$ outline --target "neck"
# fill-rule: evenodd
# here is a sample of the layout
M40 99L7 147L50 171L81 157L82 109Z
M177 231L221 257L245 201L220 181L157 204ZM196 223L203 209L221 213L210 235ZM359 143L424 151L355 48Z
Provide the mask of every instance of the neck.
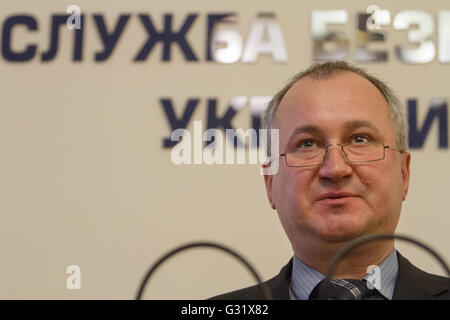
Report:
M334 271L332 278L337 279L362 279L368 272L367 268L371 265L378 265L391 253L394 248L394 240L390 241L378 241L362 245L354 249L341 259ZM314 245L303 246L299 245L294 248L294 255L298 258L305 264L326 275L330 263L334 255L348 242L341 242L325 243L315 242Z

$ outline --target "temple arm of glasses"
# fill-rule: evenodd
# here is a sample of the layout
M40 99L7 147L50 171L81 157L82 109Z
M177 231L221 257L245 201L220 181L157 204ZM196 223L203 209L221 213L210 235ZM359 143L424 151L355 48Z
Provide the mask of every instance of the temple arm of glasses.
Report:
M389 148L389 149L397 151L401 153L402 153L406 152L399 149L386 145L385 144L384 149Z

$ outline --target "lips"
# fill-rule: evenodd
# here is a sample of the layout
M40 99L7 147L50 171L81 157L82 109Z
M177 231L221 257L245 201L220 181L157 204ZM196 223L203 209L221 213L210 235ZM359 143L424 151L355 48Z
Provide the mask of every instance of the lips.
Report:
M326 193L321 195L317 200L318 201L326 200L343 199L354 197L358 197L358 195L350 192L328 192Z

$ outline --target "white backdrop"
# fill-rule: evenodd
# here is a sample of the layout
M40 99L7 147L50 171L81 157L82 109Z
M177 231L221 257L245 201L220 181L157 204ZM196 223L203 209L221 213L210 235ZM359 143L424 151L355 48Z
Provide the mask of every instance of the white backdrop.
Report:
M226 244L249 258L266 280L276 274L292 255L290 245L265 195L263 180L256 165L210 166L205 165L177 166L170 161L170 149L161 146L172 130L160 102L160 98L171 98L178 118L183 114L188 99L200 99L187 128L193 129L193 120L201 120L206 124L209 99L217 99L218 116L226 111L233 96L272 96L290 77L313 63L310 21L312 10L347 10L349 23L328 28L344 32L349 40L349 61L355 64L356 28L356 12L364 12L371 1L313 1L172 1L7 1L0 2L0 23L2 27L8 16L31 15L37 22L37 30L29 30L23 26L14 27L11 36L11 49L21 53L30 44L36 45L36 54L27 62L12 62L0 57L0 83L2 102L0 109L0 199L0 251L2 259L0 298L17 299L132 299L147 268L165 252L188 241L208 240ZM423 147L412 150L410 191L402 211L398 232L420 238L450 260L450 200L449 148L438 149L438 122L434 121ZM150 299L200 299L252 284L253 280L246 270L232 258L209 249L201 249L176 256L156 273L144 295ZM273 12L283 32L288 58L284 63L275 62L271 55L261 55L255 63L224 64L205 60L207 14L237 12L238 21L226 27L240 33L245 41L258 12ZM417 98L419 127L423 124L431 98L438 97L449 98L450 64L439 62L437 56L427 64L406 64L395 57L395 44L408 45L407 31L394 30L392 23L382 28L387 32L387 41L372 46L389 52L389 61L359 64L389 82L405 104L408 98ZM175 32L190 13L199 14L185 37L199 61L187 61L177 45L172 45L170 61L162 61L162 45L157 43L144 62L132 61L148 38L138 14L150 15L155 25L162 29L164 14L172 14ZM51 61L41 61L41 54L49 49L52 15L63 14L70 4L79 5L85 17L82 61L73 61L73 32L62 26L58 53ZM94 14L103 15L110 33L120 14L131 15L111 56L106 61L95 61L94 56L103 46L93 18ZM446 1L378 1L377 5L390 11L393 18L398 12L411 9L428 12L432 16L435 29L431 38L438 47L438 12L450 9ZM440 266L421 250L408 244L398 243L397 248L414 263L427 271L442 274ZM66 267L77 264L81 270L81 289L68 290ZM247 104L232 120L236 128L250 128L251 114Z

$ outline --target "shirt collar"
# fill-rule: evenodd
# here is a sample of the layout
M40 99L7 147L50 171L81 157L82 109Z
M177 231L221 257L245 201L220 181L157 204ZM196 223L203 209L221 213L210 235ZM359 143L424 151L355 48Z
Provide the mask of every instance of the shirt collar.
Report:
M320 281L325 278L325 275L303 263L300 259L294 256L293 260L293 264L291 282L289 289L291 300L307 300L311 292ZM396 280L398 272L398 261L395 248L378 266L380 273L379 291L382 295L391 300L393 295ZM370 280L370 274L368 274L362 279ZM377 283L374 284L377 288Z

